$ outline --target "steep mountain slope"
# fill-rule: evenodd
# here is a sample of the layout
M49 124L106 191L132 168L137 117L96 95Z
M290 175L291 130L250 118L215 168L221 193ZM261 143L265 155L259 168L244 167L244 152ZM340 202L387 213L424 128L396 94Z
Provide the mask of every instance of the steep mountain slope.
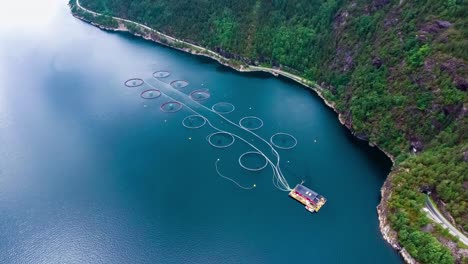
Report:
M236 1L184 0L179 1L159 0L80 0L81 4L90 10L139 22L174 37L209 48L238 63L280 68L320 83L325 97L334 104L346 126L359 137L379 146L395 159L395 166L385 185L386 192L381 209L395 233L391 234L414 258L423 263L451 263L455 261L467 261L468 251L458 244L443 230L430 228L430 222L421 209L424 205L424 191L430 191L433 197L461 229L468 230L468 97L467 93L468 85L468 2L461 0L413 0L327 0L240 0ZM118 24L107 16L93 17L88 15L87 19L116 28ZM73 8L79 16L81 11Z

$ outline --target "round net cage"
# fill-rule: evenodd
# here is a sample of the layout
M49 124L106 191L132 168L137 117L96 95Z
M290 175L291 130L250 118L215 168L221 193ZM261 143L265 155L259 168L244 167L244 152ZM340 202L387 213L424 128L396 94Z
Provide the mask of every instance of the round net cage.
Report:
M182 104L180 102L174 101L170 101L165 103L160 106L161 111L170 113L180 111L182 108Z
M169 76L170 76L170 72L166 71L157 71L153 73L153 77L156 78L165 78Z
M141 98L146 99L153 99L157 98L161 96L161 92L159 90L155 89L149 89L144 91L140 94L140 96Z
M250 151L252 152L247 152L242 154L239 158L239 165L243 168L250 171L259 171L265 168L268 164L268 162L264 155L258 152Z
M176 89L180 89L185 87L189 85L189 83L187 81L183 80L175 80L170 83L171 86Z
M211 96L208 90L204 89L202 90L196 90L190 93L190 95L189 95L192 100L198 101L202 101L207 99Z
M132 78L125 81L124 85L128 87L137 87L143 85L144 83L143 79L139 78Z
M297 144L297 139L293 136L289 134L285 133L275 133L270 139L271 144L275 147L281 149L289 149L294 148Z
M203 117L199 115L192 115L185 117L182 122L182 123L184 127L192 129L199 128L205 125L206 123L206 119Z
M212 110L220 114L225 114L233 112L235 109L234 105L230 103L226 102L219 102L212 106Z
M230 146L234 143L235 139L233 135L229 133L225 132L216 132L207 136L207 139L210 145L217 148L225 148Z
M263 122L262 119L259 118L254 116L249 116L242 118L239 122L239 124L240 126L249 130L255 130L260 128L263 126Z

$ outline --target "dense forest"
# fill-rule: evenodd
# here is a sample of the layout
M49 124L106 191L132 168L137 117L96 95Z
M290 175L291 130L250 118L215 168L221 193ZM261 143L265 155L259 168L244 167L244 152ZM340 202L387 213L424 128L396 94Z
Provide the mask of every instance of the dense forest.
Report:
M280 68L317 82L324 88L323 93L343 116L346 124L358 137L379 146L395 158L395 165L389 179L392 192L388 204L390 212L388 217L393 229L397 231L400 244L415 258L422 263L439 263L468 262L467 258L455 253L464 246L459 243L449 251L447 239L456 240L447 233L437 228L430 231L426 228L430 221L421 210L426 196L421 192L430 192L432 196L462 230L468 230L468 63L468 2L463 0L272 0L178 0L80 0L83 6L105 15L95 22L118 26L109 16L125 18L144 24L167 34L211 49L239 63Z

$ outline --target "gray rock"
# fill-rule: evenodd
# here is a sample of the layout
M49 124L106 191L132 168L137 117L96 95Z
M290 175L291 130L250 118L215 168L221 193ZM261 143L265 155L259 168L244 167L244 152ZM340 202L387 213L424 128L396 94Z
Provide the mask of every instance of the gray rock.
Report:
M434 230L434 226L433 224L429 224L425 226L422 228L422 231L427 232L432 232Z
M419 141L421 140L416 139L412 139L410 142L411 147L414 152L419 152L423 150L424 146L423 142Z
M462 91L467 91L468 89L468 80L459 76L458 76L454 78L454 83L457 88Z
M380 68L382 66L383 62L380 58L376 57L372 60L373 67L374 65L376 68Z
M437 20L436 23L440 28L448 28L452 26L452 24L450 22L442 20Z

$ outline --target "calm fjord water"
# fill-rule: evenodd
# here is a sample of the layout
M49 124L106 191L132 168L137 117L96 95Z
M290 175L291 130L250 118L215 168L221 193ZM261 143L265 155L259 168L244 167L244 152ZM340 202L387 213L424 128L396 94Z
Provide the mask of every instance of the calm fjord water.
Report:
M400 259L381 237L375 208L379 201L379 190L392 164L381 153L356 140L339 123L334 113L313 93L299 85L264 74L240 74L205 59L192 56L122 34L107 33L77 20L70 15L65 1L45 0L20 2L2 13L0 31L0 263L327 263L399 263ZM328 202L317 215L310 214L301 205L273 187L269 167L258 173L249 173L238 167L238 156L250 149L239 141L227 149L214 149L204 138L214 131L207 126L196 130L185 129L180 122L190 113L187 109L171 114L161 112L158 107L167 99L143 100L138 95L145 87L129 88L122 86L125 80L132 77L149 78L154 70L168 70L173 74L165 81L184 79L190 82L186 92L202 88L209 88L212 96L204 104L210 107L216 102L225 101L235 104L236 110L226 116L237 123L244 116L259 116L265 125L257 132L266 138L277 132L291 133L299 140L296 148L280 151L283 171L291 186L305 179L306 185L327 197ZM246 185L256 184L257 188L250 191L240 189L216 175L214 163L220 157L220 171Z

